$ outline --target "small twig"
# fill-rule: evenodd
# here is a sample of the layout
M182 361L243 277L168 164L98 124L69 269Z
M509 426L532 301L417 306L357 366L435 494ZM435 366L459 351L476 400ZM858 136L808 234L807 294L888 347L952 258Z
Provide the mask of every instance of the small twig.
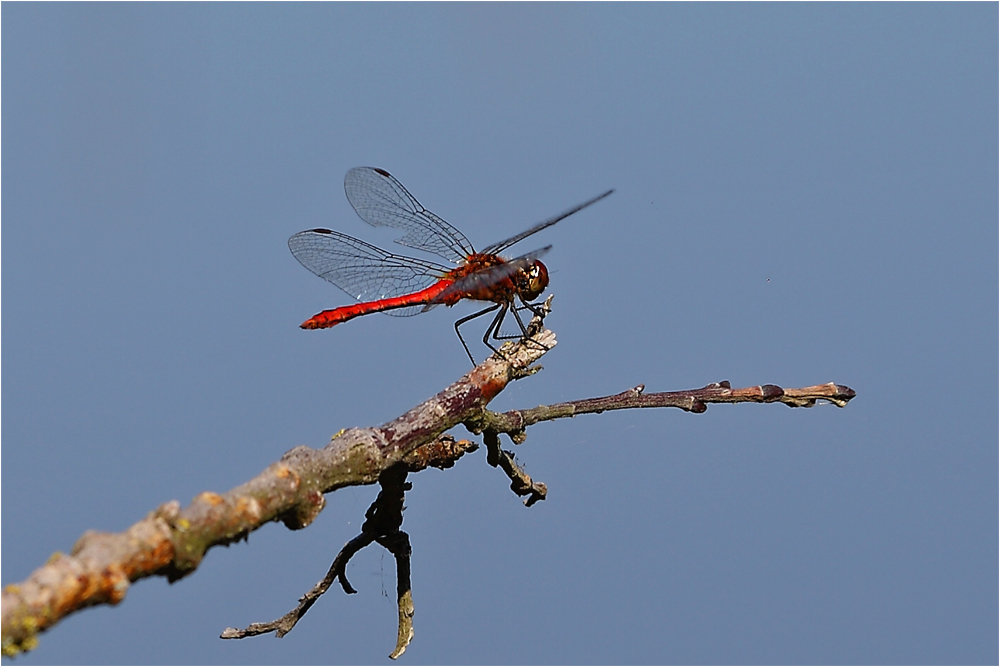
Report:
M219 637L223 639L239 639L274 632L276 637L282 637L290 631L316 601L327 591L334 580L339 577L346 593L351 594L356 592L350 585L343 573L347 563L354 554L372 542L374 538L362 533L347 543L338 554L325 577L308 592L300 598L298 606L277 620L265 623L253 623L243 630L230 627L225 629Z
M453 466L464 454L478 451L479 444L468 440L457 440L448 433L440 436L434 441L418 448L403 457L402 463L406 465L408 471L412 473L419 472L428 467L432 467L444 470Z
M500 445L499 436L496 431L488 430L483 433L485 443L488 451L487 462L494 467L500 467L511 480L510 488L517 496L530 496L524 500L525 507L530 507L540 500L544 500L547 494L547 486L541 482L535 482L516 462L513 453L502 449Z
M832 383L801 388L785 390L776 385L769 384L733 390L727 380L698 389L644 394L644 384L615 395L560 403L523 410L515 410L499 413L486 410L464 424L474 433L492 431L508 434L517 445L525 442L525 428L538 422L620 409L674 407L695 413L705 412L709 403L769 403L778 402L793 407L812 407L819 399L844 408L857 393L849 387Z
M397 591L398 623L397 642L395 648L389 657L394 660L403 654L414 635L412 619L414 615L414 606L412 598L410 579L410 563L411 547L407 533L400 531L379 538L378 542L393 554L396 560L397 578Z
M397 600L399 612L399 622L396 647L390 657L394 659L402 655L413 636L412 620L414 613L410 581L410 546L408 535L399 529L403 520L404 494L412 485L405 480L410 467L404 463L386 471L378 478L382 489L366 513L366 519L359 535L347 543L337 555L326 576L301 598L297 607L277 620L265 623L253 623L244 629L226 628L219 637L226 639L240 639L272 632L279 638L285 636L338 578L346 594L357 593L346 578L346 565L356 553L373 542L377 542L393 554L396 560L397 572Z

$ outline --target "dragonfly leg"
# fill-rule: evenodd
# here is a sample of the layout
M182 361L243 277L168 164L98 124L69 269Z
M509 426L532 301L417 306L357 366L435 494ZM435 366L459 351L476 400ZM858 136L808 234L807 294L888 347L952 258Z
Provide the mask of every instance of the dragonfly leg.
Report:
M498 303L482 310L460 319L454 325L455 330L471 362L475 367L476 363L466 343L460 332L459 327L463 324L471 320L493 311L499 308L503 305ZM492 329L494 325L492 322L489 329ZM492 346L488 344L490 348L496 350ZM501 317L503 312L501 311Z
M542 307L545 303L532 304L522 298L521 301L523 305L518 310L529 310L533 315L544 318L546 314Z
M536 345L542 349L547 351L551 348L531 338L527 329L520 316L519 311L527 310L538 316L545 316L541 308L522 299L521 298L522 306L512 306L510 309L514 316L521 331L521 335L504 335L500 334L498 326L493 339L500 340L522 339Z
M502 315L505 315L507 308L504 309L487 332L487 338L492 331L492 338L497 341L512 340L524 340L536 345L546 351L551 348L531 338L527 329L520 316L519 311L524 310L528 310L537 315L543 314L535 309L532 304L522 300L523 306L520 307L508 304L508 309L512 312L521 332L520 334L503 334L499 331L502 324ZM496 350L484 337L484 342L492 349Z
M519 311L529 310L533 315L540 316L544 315L540 308L536 310L535 305L521 299L523 305L519 306L512 304L509 305L510 311L514 313L517 322L521 331L521 334L502 334L499 327L496 328L493 338L496 340L507 340L528 339L528 333L527 329L519 315Z
M502 340L499 331L506 314L510 307L510 304L505 302L497 305L500 309L492 322L484 334L483 341L494 353L502 355L499 350L491 344L490 339L491 335L494 340Z

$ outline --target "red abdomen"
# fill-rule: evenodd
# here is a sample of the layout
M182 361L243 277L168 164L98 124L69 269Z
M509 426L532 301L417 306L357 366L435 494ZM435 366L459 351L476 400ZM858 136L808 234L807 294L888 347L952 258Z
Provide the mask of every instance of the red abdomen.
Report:
M301 324L299 328L308 329L315 329L328 328L362 315L429 303L453 282L449 280L440 280L432 286L418 292L380 300L355 304L323 311L313 316Z

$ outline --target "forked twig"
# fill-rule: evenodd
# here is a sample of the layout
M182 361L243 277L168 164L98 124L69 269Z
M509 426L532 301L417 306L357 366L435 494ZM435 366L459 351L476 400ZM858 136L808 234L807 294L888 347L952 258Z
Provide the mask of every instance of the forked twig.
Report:
M473 433L482 433L488 449L488 463L503 470L511 481L511 489L519 496L528 496L523 503L529 507L539 500L545 500L547 488L544 483L534 481L514 459L514 454L500 448L499 433L506 433L516 445L525 442L527 427L540 422L586 414L597 414L610 410L661 407L675 407L694 413L705 413L708 403L739 403L746 402L767 403L780 402L792 407L812 407L821 399L843 408L857 394L852 388L832 383L788 390L771 384L733 390L727 380L698 389L644 394L643 384L616 395L586 399L500 413L485 410L463 424Z
M272 632L278 637L286 635L338 578L346 594L357 593L346 578L346 567L351 558L359 551L373 542L377 542L393 554L396 560L399 619L397 644L390 657L394 659L402 655L413 636L412 618L414 612L410 580L410 546L408 535L399 529L403 519L404 493L413 486L405 480L409 470L404 463L384 472L378 479L382 489L368 510L360 534L348 542L336 556L326 576L301 598L295 608L277 620L265 623L253 623L244 629L226 628L219 637L226 639L240 639Z

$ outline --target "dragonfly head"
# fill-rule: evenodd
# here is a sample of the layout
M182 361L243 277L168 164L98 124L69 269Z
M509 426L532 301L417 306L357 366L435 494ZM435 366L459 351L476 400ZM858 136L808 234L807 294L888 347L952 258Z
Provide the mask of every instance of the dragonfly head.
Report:
M547 269L541 261L535 260L529 268L525 272L526 286L522 291L521 295L525 300L530 301L535 299L545 290L549 282Z

